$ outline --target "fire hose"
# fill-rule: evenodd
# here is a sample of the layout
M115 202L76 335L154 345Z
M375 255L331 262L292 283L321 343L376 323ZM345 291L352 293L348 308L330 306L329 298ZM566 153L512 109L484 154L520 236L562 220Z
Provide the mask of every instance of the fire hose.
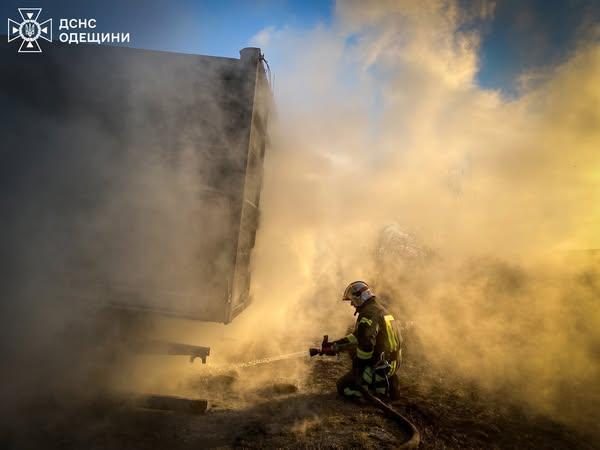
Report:
M420 434L417 428L412 422L397 411L391 406L370 392L367 386L359 383L358 387L364 397L368 400L375 406L385 413L389 417L394 420L401 429L409 438L400 444L398 448L405 449L410 449L417 448L420 443ZM322 343L321 348L309 348L309 355L312 357L318 355L333 356L339 353L338 349L328 341L328 336L325 335Z
M377 397L370 392L367 386L359 384L358 387L364 397L383 412L387 416L394 420L405 435L410 436L396 448L407 449L417 448L420 443L420 434L418 430L412 422L397 411L394 408ZM229 365L228 368L244 368L271 363L276 361L301 357L306 357L306 351L302 351L265 358ZM317 356L337 356L341 351L332 343L328 342L328 336L326 335L323 340L321 348L310 348L309 353L310 357Z

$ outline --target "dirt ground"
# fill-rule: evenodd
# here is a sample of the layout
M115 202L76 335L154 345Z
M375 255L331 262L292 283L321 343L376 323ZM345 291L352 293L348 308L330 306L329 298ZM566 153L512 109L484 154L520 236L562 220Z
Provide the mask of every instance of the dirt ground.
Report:
M340 399L335 392L335 380L349 368L346 358L305 359L280 361L267 365L210 374L203 372L182 382L188 396L208 399L210 407L203 416L136 408L123 399L102 397L83 402L47 400L28 407L9 425L4 425L0 435L0 449L181 449L204 448L394 448L404 437L398 427L373 406ZM421 432L421 449L588 449L599 448L592 435L578 433L548 419L528 414L514 405L483 395L466 383L448 383L441 374L425 366L407 362L402 369L401 377L404 394L394 405L403 414L414 422ZM277 377L264 377L277 372Z

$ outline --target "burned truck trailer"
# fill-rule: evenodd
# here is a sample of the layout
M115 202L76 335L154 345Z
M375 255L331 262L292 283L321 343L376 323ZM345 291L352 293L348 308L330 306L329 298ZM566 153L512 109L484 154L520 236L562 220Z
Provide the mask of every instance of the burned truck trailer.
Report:
M260 48L243 48L238 59L102 46L70 46L53 43L40 54L18 54L10 44L3 43L0 65L0 96L3 103L0 202L3 218L3 278L9 281L9 295L14 298L44 295L63 298L78 304L102 305L121 310L139 311L212 322L229 322L249 304L250 262L258 224L263 159L268 142L266 129L272 97Z

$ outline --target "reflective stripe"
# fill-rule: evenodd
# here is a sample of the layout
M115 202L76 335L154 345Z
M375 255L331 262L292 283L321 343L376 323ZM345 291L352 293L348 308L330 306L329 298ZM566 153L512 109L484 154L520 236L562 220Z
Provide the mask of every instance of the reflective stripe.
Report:
M371 384L373 380L372 379L372 371L371 367L367 367L363 372L362 377L367 383Z
M367 360L365 359L371 359L373 355L374 351L372 350L369 352L364 351L357 347L356 354L359 359Z
M350 334L345 337L351 344L352 344L356 345L358 342L357 338L353 335L355 334Z
M361 397L362 395L362 393L360 391L354 390L348 387L345 387L343 392L345 396L352 396Z
M392 315L389 314L384 316L386 327L386 332L390 349L390 353L398 350L399 346L394 329L391 322L395 320Z
M365 323L369 325L370 326L371 326L373 322L369 319L365 317L362 317L359 322L359 324L361 323Z

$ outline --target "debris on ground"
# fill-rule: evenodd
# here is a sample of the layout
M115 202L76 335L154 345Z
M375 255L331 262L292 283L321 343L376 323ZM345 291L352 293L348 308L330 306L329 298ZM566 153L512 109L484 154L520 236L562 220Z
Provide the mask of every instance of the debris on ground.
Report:
M27 415L22 415L18 425L8 430L0 430L2 448L88 449L125 448L137 449L240 448L395 448L403 438L402 431L376 408L368 403L359 404L339 398L335 390L335 380L348 370L348 361L343 357L309 361L278 361L269 367L259 366L240 370L237 374L211 375L199 373L185 384L187 397L206 398L211 406L203 415L182 414L176 411L161 411L133 408L128 403L102 402L65 406L55 402L30 408ZM530 413L477 390L466 382L445 379L443 374L422 363L407 362L401 370L403 394L392 406L416 424L421 434L421 449L596 449L594 436ZM270 373L298 373L299 365L305 370L301 378L267 380ZM264 379L263 384L251 385L249 380Z

